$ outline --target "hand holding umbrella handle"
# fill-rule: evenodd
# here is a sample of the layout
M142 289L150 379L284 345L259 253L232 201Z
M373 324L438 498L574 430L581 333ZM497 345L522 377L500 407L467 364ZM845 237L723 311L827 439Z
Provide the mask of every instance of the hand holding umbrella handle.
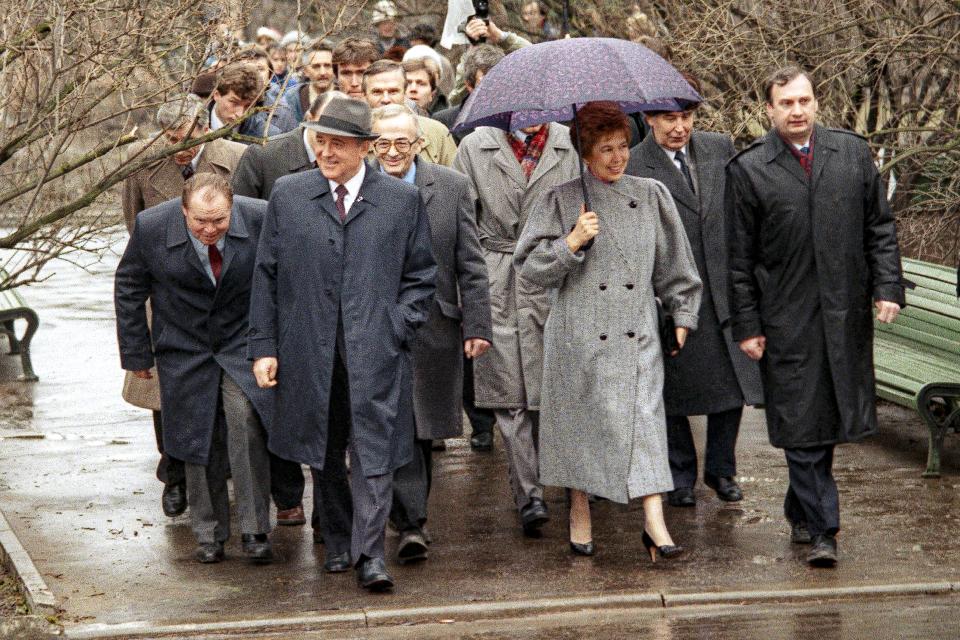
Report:
M586 205L582 205L580 215L576 223L572 228L565 240L569 249L575 253L578 251L588 249L593 243L595 237L599 232L599 219L596 213L591 211L586 211Z

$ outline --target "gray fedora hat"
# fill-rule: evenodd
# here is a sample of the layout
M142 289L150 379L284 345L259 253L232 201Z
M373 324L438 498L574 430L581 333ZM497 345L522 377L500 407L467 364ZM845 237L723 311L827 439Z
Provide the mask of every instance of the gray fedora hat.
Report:
M371 133L371 110L367 103L363 101L340 97L332 97L316 121L305 121L301 123L303 127L321 133L332 135L370 140L380 137Z

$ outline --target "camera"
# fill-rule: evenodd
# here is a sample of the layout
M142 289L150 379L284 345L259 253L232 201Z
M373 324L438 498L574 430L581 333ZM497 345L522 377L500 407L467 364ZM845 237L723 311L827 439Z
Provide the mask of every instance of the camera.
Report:
M485 21L488 21L489 17L489 0L472 0L473 5L476 17Z

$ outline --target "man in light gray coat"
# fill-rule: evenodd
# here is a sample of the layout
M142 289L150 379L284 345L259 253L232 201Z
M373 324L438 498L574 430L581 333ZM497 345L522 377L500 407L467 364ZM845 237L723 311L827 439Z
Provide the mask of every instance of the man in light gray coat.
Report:
M480 240L490 280L494 344L487 356L475 362L475 397L477 406L494 409L507 454L512 489L525 536L537 537L548 516L538 475L537 428L543 358L543 329L549 309L549 296L544 289L519 277L513 266L513 253L532 207L544 190L578 176L578 161L566 127L554 123L511 132L483 126L464 138L453 166L470 179L471 196L475 199Z
M724 211L725 165L735 152L731 139L725 135L693 130L696 107L685 110L646 113L646 121L653 134L631 150L627 174L659 180L668 188L679 212L704 288L697 331L692 333L680 354L664 361L664 398L667 418L670 467L675 487L668 495L669 505L692 508L696 501L693 490L697 477L697 456L688 415L707 415L707 440L704 482L715 491L721 500L733 502L742 500L742 492L736 480L736 442L744 404L757 404L763 400L758 365L749 359L732 339L730 328L727 224Z
M433 253L438 265L437 290L428 320L418 331L411 347L416 431L414 459L395 472L393 505L391 520L400 533L397 557L403 563L427 559L427 539L423 531L432 476L432 440L458 437L462 432L462 399L463 355L472 359L481 355L490 347L491 325L487 269L480 250L468 180L460 174L417 157L422 136L415 113L408 106L395 104L374 109L372 131L379 136L373 146L381 171L419 187L430 224Z

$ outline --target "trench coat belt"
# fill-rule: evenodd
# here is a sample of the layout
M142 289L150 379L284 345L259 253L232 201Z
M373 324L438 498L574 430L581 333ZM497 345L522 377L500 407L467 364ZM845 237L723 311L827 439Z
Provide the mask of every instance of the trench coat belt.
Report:
M481 246L486 249L493 252L513 254L516 248L516 241L507 239L486 237L480 239Z

